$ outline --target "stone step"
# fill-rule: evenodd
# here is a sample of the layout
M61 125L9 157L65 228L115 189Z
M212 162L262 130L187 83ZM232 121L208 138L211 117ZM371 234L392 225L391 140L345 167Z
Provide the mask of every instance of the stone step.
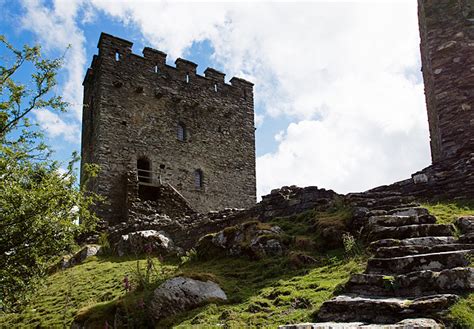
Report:
M372 242L369 246L370 250L376 250L382 247L403 246L422 245L426 246L430 246L438 244L448 244L455 243L456 239L452 236L438 236L434 237L430 236L428 237L424 237L401 239L383 239Z
M419 216L413 215L382 215L380 216L370 216L367 223L371 226L396 227L409 225L428 224L436 224L436 217L429 215L423 215Z
M419 237L438 236L449 236L453 234L453 229L452 225L442 224L421 224L419 225L410 225L395 227L390 227L376 226L372 227L368 237L369 241L373 241L390 238L393 239L402 239Z
M463 250L474 250L474 244L463 244L453 243L451 244L444 244L422 245L412 245L385 247L381 247L377 249L373 255L377 258L382 258L399 257L411 255L424 254L444 252L448 251Z
M400 275L388 276L380 274L353 274L345 287L345 292L353 294L368 294L376 296L416 296L431 295L441 293L455 293L459 294L474 291L474 268L464 267L458 267L456 268L443 270L438 272L428 270L418 271Z
M292 324L282 325L277 328L282 329L415 329L441 329L445 327L432 319L424 318L416 318L414 319L406 319L401 321L394 324L366 324L362 322L334 322L312 323L308 323Z
M365 274L383 274L387 275L398 274L402 274L417 271L427 270L438 271L459 267L464 267L468 265L469 261L466 256L472 252L471 250L459 250L453 251L426 254L412 255L400 257L386 258L375 258L369 259Z
M420 207L405 207L401 208L398 208L388 211L388 215L401 216L426 216L430 215L428 210L426 208Z
M383 298L371 296L358 296L357 295L339 295L330 300L323 303L317 316L319 321L339 321L337 322L357 321L373 323L393 323L403 319L421 317L430 317L448 309L454 303L460 298L456 295L450 294L443 294L420 297L415 299L394 297L390 298Z

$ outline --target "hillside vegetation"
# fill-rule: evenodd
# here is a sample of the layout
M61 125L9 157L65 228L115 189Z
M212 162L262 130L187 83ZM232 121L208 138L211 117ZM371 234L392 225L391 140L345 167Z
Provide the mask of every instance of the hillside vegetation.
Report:
M244 257L224 257L202 260L192 252L181 258L161 260L144 256L121 258L106 255L89 259L84 263L69 269L52 274L47 278L42 287L31 299L27 307L20 314L5 314L0 319L0 328L30 327L47 328L70 326L74 319L87 323L92 328L114 327L118 323L137 328L150 327L151 319L147 318L147 303L154 288L168 278L180 275L203 280L209 279L218 283L226 293L229 299L227 303L213 303L180 315L163 320L155 326L161 328L171 327L186 328L193 326L212 328L227 326L232 328L253 327L276 327L281 324L313 321L315 313L323 302L331 298L353 273L364 271L367 255L355 251L354 245L345 244L346 250L342 248L323 252L319 243L319 227L325 223L342 227L348 215L347 209L339 208L322 213L312 211L295 216L274 219L271 223L280 225L294 240L291 249L286 256L254 260ZM474 328L474 293L467 296L451 308L447 318L459 328ZM461 214L474 213L474 207L446 204L428 205L434 214L444 216L442 220L450 220ZM147 269L151 259L154 266L149 272L150 277L146 279ZM313 260L310 264L302 262L302 255ZM129 279L131 290L127 285L125 278Z

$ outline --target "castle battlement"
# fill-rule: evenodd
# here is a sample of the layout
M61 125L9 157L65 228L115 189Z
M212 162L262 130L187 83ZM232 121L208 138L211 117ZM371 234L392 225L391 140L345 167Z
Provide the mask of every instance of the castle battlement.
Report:
M218 93L221 91L242 94L247 98L253 95L253 83L238 77L234 77L229 80L230 84L225 82L225 74L215 69L209 67L204 71L204 75L197 74L197 70L198 64L182 58L175 59L175 66L168 65L166 62L167 54L163 52L146 46L142 51L143 57L132 52L133 43L127 40L116 37L102 32L97 46L99 50L98 55L94 55L91 65L86 74L83 84L85 87L90 79L91 80L96 72L105 69L101 65L106 63L118 72L127 73L124 69L127 66L132 69L134 75L141 74L148 77L153 84L153 79L157 77L168 80L173 80L181 84L186 84L193 87L208 89Z
M99 176L90 182L88 188L106 197L109 203L98 208L98 215L110 222L120 222L126 219L131 199L138 198L155 202L159 197L159 185L169 184L185 198L194 209L201 212L231 208L248 208L256 203L254 105L253 100L253 84L243 79L234 77L226 84L224 73L212 68L207 68L203 75L197 74L197 64L182 58L176 59L175 66L166 64L167 54L145 46L143 56L132 53L132 42L102 32L98 45L98 54L93 56L91 65L84 80L84 100L81 156L83 163L96 163L102 168ZM136 173L136 186L129 186L128 172Z

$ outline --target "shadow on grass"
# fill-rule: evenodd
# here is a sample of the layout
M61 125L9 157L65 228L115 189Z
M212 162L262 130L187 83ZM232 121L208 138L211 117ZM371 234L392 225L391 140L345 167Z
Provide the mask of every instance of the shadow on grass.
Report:
M338 268L347 263L341 250L335 250L328 254L322 255L313 255L318 261L317 263L298 268L293 265L288 257L262 259L257 261L242 257L231 258L227 257L217 258L205 261L195 260L188 262L179 267L171 276L183 276L201 280L212 280L219 284L226 293L229 299L227 303L203 306L199 308L171 317L162 320L156 324L156 328L168 328L184 323L185 325L203 324L199 321L205 321L207 316L214 316L214 323L224 315L223 309L233 307L253 315L260 312L263 318L266 311L265 307L272 303L291 304L298 294L299 287L316 291L323 290L325 298L331 296L337 285L325 287L311 282L305 283L305 276L315 269L327 267L327 272L323 272L320 279L324 281L324 275L331 276L330 267ZM94 328L93 323L99 327L104 325L105 321L112 321L115 313L127 313L128 322L140 323L140 327L145 327L143 319L151 323L150 319L141 312L137 313L137 300L149 300L153 291L158 284L145 291L134 291L117 300L96 305L83 311L76 319L87 320L88 325ZM169 262L165 261L162 265L176 266L178 262L174 259ZM106 258L102 261L114 261L114 257ZM133 325L129 323L129 327L138 327Z

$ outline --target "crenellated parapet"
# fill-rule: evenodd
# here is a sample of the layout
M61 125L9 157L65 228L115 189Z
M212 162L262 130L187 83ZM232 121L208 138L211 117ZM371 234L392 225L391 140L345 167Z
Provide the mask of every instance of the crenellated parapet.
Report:
M255 136L253 83L233 76L227 84L224 73L209 67L201 74L197 73L198 65L186 59L178 58L173 65L167 65L167 54L145 46L141 56L132 52L133 42L102 33L98 45L98 54L93 56L91 65L84 80L84 96L81 163L97 163L101 169L100 174L88 188L104 196L109 203L97 207L98 214L110 223L125 221L130 211L130 200L137 198L154 202L160 202L160 185L169 184L199 212L229 208L246 208L254 205L256 197L255 156ZM138 188L131 188L127 183L131 171L136 177Z
M219 92L220 90L240 93L247 97L253 95L253 83L240 78L234 77L230 79L230 84L225 82L225 74L213 68L208 68L204 71L204 75L197 74L197 64L191 61L181 58L175 59L175 66L168 65L166 62L167 54L163 52L149 47L145 47L142 52L144 56L140 56L132 52L133 43L129 41L102 32L98 44L99 54L94 56L91 66L88 70L83 84L86 85L98 71L104 70L108 65L110 69L125 73L127 71L131 72L135 75L139 74L153 78L152 72L157 76L168 80L167 84L169 85L169 80L174 80L180 84L185 83L194 87L210 89Z

